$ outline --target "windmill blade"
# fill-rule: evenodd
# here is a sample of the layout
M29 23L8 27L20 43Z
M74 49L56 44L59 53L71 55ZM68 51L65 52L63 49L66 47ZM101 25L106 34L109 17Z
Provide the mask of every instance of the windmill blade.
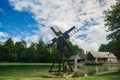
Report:
M57 36L62 35L62 33L58 27L56 26L58 25L53 25L55 26L50 27L55 34Z
M48 44L47 47L48 48L52 45L57 42L57 38L56 37L54 38L49 42L52 42Z
M66 39L67 39L73 35L78 32L78 29L74 26L68 30L67 31L63 33L63 35L65 38Z
M56 37L52 39L52 43L53 43L57 42L57 38Z

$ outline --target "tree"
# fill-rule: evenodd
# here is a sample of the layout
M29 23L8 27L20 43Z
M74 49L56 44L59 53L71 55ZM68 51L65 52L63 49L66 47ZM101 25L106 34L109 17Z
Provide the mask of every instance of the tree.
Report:
M19 42L16 42L15 45L12 39L13 38L10 38L3 43L0 42L0 61L4 61L15 62L52 62L57 60L58 53L57 46L58 45L54 44L49 48L51 48L50 50L46 48L47 45L41 40L40 40L36 43L31 43L30 47L26 47L27 44L26 41L23 40ZM79 48L77 45L73 45L69 40L68 43L72 49L72 51L70 51L68 50L66 54L67 57L71 57L69 56L74 55L78 53L83 53L83 49Z
M118 58L119 59L120 58L119 55L120 49L120 45L118 45L118 43L111 41L107 44L101 44L101 45L98 50L99 51L107 52L111 52L115 54Z
M46 45L42 40L39 40L37 45L37 49L36 54L37 52L36 57L36 61L39 62L50 62L50 52L47 50Z
M77 45L73 45L71 41L69 39L67 42L69 46L70 46L72 50L68 52L68 55L66 56L70 57L71 55L82 54L84 53L84 50L83 49L78 47Z
M57 61L58 52L57 47L57 46L58 45L54 44L50 46L49 50L51 57L51 61L54 62L52 61Z
M22 40L21 42L16 42L15 45L15 52L17 55L17 61L19 61L20 62L25 60L25 55L26 45L27 45L26 41Z
M109 50L107 44L101 44L98 50L99 51L108 52Z
M106 22L105 26L108 27L108 30L110 33L107 37L108 40L112 40L107 44L107 47L108 45L111 50L109 51L111 51L116 55L119 57L120 57L120 44L119 46L120 42L120 0L116 0L116 5L111 6L111 9L109 9L104 12L105 16L105 22ZM103 46L102 47L103 49Z
M104 12L105 16L105 20L106 24L105 24L108 28L111 33L107 36L107 38L112 40L113 41L120 41L120 0L116 0L116 5L111 6L111 9L108 9L108 10Z
M37 43L31 43L30 47L26 49L25 56L25 62L36 62L36 58L37 56L36 52L37 48Z
M80 53L82 53L80 54L84 53L84 50L83 49L78 47L77 45L73 45L71 41L69 40L67 40L67 44L70 46L71 50L68 50L66 54L65 54L68 59L71 55L74 55ZM57 45L55 44L51 46L52 51L52 55L54 55L54 60L58 54Z
M3 61L4 59L4 55L2 42L0 40L0 61Z
M14 61L16 56L15 52L14 51L14 43L11 37L10 39L9 37L8 41L7 39L3 46L3 51L5 56L5 60L8 61Z

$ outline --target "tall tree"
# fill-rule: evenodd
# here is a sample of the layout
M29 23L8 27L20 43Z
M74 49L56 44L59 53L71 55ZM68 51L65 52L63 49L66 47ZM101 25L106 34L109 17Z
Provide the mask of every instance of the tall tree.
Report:
M68 50L66 54L67 59L68 58L72 55L79 54L77 53L82 53L80 54L84 53L84 50L83 49L78 47L77 45L73 45L71 41L69 40L67 40L67 44L70 46L71 50ZM55 44L51 46L52 51L52 55L54 55L54 60L55 58L55 56L59 55L57 54L58 52L56 47L58 46Z
M111 33L107 36L107 38L113 40L111 41L116 41L120 42L120 0L116 0L116 5L111 6L111 9L109 9L103 13L105 13L105 20L106 24L105 24L108 28Z
M99 51L107 52L111 52L115 54L118 58L119 59L120 58L119 55L120 49L120 45L117 44L119 43L111 41L107 44L101 44L101 45L98 50Z
M104 12L105 16L105 22L106 22L105 26L108 27L108 30L110 33L107 37L108 40L112 40L107 44L107 47L108 45L111 50L109 51L111 51L116 55L117 55L119 59L120 55L120 44L119 46L120 42L120 0L116 0L116 4L112 6L111 5L111 9L109 9Z
M36 62L37 56L38 56L36 52L37 48L37 43L31 43L30 47L28 48L27 49L25 53L25 62Z
M20 42L16 42L15 45L15 52L17 55L17 61L19 61L20 62L25 60L25 56L26 44L27 46L26 40L25 42L24 40Z
M101 44L98 50L99 51L108 52L109 51L108 44Z
M68 55L66 56L70 57L72 55L79 54L83 54L84 52L84 50L83 49L78 47L77 45L73 45L71 41L69 40L67 40L68 45L70 46L72 50L68 52Z
M6 57L5 59L8 61L14 61L16 56L15 52L14 51L14 43L12 39L13 38L9 38L4 44L3 47L5 48L3 49Z
M37 52L36 59L37 57L37 62L49 62L50 58L50 53L46 48L46 44L41 40L39 40L37 46Z
M27 44L26 41L23 40L19 42L16 42L15 45L12 39L13 38L10 38L3 43L0 42L0 61L12 61L16 62L14 61L19 62L52 62L56 60L58 58L56 58L58 55L57 45L56 44L52 45L50 50L49 51L46 47L47 45L41 40L40 39L37 43L33 43L29 46L31 47L26 47ZM72 49L72 51L69 51L68 49L67 53L67 57L71 57L69 56L74 55L78 53L83 53L83 49L79 48L77 45L73 45L69 40L68 43Z
M0 61L3 61L4 59L4 55L2 42L0 40Z

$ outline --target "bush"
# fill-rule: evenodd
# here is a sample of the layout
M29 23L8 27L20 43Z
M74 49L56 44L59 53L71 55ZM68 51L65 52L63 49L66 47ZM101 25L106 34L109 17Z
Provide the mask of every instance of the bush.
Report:
M84 75L84 73L80 71L76 71L73 73L73 77L83 77Z

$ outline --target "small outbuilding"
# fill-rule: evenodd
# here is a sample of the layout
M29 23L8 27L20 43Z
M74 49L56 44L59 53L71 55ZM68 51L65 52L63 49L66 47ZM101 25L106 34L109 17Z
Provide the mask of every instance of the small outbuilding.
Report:
M80 63L84 63L85 62L85 58L86 58L85 54L79 54L80 59L77 61Z
M79 62L84 62L85 60L85 55L83 54L75 54L77 55L72 55L69 59L69 61L75 64L77 64Z
M93 51L89 51L91 52L87 52L86 57L86 61L89 62L96 62L97 63L99 62L102 63L100 62L104 63L117 62L117 58L113 53L107 52L101 52Z

